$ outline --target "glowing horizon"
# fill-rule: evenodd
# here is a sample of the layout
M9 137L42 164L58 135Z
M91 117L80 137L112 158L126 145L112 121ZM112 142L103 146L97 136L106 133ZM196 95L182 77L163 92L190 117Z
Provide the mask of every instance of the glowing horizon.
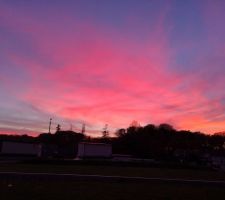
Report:
M33 134L48 131L48 124L49 118L54 118L53 131L57 123L62 124L62 129L69 130L72 123L74 130L80 130L83 123L87 124L87 131L94 136L108 123L112 134L115 129L128 127L131 121L136 120L142 125L168 123L179 129L204 132L209 134L225 130L225 81L223 77L225 73L225 28L223 20L225 16L225 1L200 0L180 1L175 0L167 1L138 1L134 0L116 1L89 0L83 1L41 1L35 2L7 0L0 3L0 133L28 133Z

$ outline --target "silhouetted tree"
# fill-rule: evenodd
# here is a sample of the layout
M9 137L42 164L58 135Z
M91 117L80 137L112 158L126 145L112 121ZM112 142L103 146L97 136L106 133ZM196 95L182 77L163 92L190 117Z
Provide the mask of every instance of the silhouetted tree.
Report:
M102 138L106 138L105 139L109 137L108 125L106 124L104 128L103 129L102 134Z
M62 131L61 130L61 125L59 123L56 128L56 132Z
M118 129L115 134L117 137L121 137L125 135L126 133L126 129L120 128L122 129Z

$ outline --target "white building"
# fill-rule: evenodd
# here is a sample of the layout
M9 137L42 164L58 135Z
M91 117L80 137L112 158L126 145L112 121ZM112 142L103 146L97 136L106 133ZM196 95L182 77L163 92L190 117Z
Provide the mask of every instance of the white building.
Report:
M16 155L33 156L41 156L41 149L42 149L40 144L26 143L18 142L14 142L4 141L1 143L0 154L1 155Z
M111 158L112 156L112 146L111 144L97 143L91 143L83 142L78 144L78 152L77 157L80 158Z
M225 157L223 156L212 156L211 161L211 163L212 167L216 169L225 170Z

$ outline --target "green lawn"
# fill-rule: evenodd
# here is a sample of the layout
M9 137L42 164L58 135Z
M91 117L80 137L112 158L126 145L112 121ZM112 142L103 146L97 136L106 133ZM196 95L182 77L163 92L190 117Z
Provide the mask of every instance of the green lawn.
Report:
M225 199L225 189L222 187L211 186L189 185L181 184L155 183L137 182L139 183L119 182L83 181L32 181L23 181L0 181L0 200L21 200L25 199L38 200L57 200L61 199L65 200L69 199L90 200L98 199L103 200L129 200L133 199L142 200L148 199L161 200L187 200L191 199L195 200L206 200L210 199L223 200ZM159 168L150 168L109 166L79 165L61 165L39 164L17 164L0 164L0 171L35 172L69 173L84 174L120 175L125 176L159 177L166 178L182 178L193 179L216 180L225 180L225 173L221 172L201 170L173 169Z
M58 200L62 199L65 200L70 199L77 200L75 199L84 200L93 200L97 199L104 200L129 200L133 199L142 200L148 200L152 199L156 200L160 199L161 200L200 200L198 199L205 200L213 199L220 200L225 200L225 192L224 188L218 188L205 186L203 187L197 186L180 185L158 184L134 183L127 183L93 182L36 182L20 182L16 182L0 182L0 199L5 200L21 200L25 199L38 200Z
M111 175L120 176L133 176L150 177L173 178L193 179L216 180L225 180L225 172L202 170L178 169L157 168L137 167L110 166L84 165L61 165L39 164L19 164L13 163L15 164L0 164L0 172L6 171L29 172L41 172L64 173L87 174Z

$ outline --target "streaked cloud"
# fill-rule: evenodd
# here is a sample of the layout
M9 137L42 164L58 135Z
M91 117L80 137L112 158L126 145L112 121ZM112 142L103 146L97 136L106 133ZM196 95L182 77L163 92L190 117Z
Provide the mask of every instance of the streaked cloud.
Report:
M65 129L69 129L71 123L79 129L82 123L86 123L89 133L97 134L107 122L112 131L118 128L128 126L133 119L138 120L143 125L150 123L172 123L177 129L187 129L209 133L221 131L225 128L225 116L223 112L225 105L224 81L225 67L224 45L214 40L214 36L223 37L210 30L212 26L223 33L224 29L212 23L225 14L216 6L211 9L210 5L215 3L209 1L209 5L203 6L199 3L195 5L194 13L190 13L188 9L195 4L190 1L186 7L175 1L162 4L154 0L151 4L145 3L152 12L145 11L144 4L137 8L127 9L120 13L119 17L109 18L116 13L116 7L110 8L103 3L100 11L107 9L114 14L100 13L100 18L96 13L95 7L91 4L87 7L81 2L71 4L76 11L79 7L84 13L71 11L70 5L66 4L60 9L61 3L57 2L53 7L50 2L38 5L31 3L26 4L1 3L0 16L0 40L3 44L0 48L1 56L0 67L1 71L0 78L1 101L0 122L1 132L8 130L30 130L34 132L40 132L45 131L50 117L54 118L56 124L61 123ZM41 6L46 4L46 8L41 11ZM195 27L199 27L199 31L192 31ZM183 16L179 19L175 18L178 14ZM193 16L197 17L196 23ZM182 28L187 31L185 34Z

